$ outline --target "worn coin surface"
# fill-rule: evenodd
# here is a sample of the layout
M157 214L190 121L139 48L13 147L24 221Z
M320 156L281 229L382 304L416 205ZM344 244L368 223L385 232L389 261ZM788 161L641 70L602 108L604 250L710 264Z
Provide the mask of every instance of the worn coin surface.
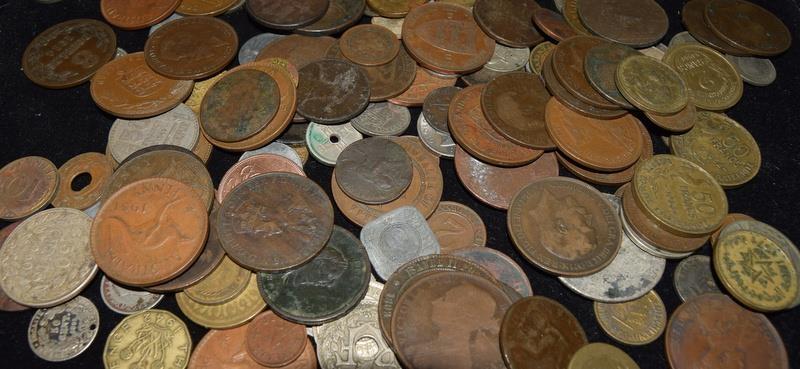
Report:
M201 304L208 305L217 305L225 303L232 300L244 291L247 285L251 275L250 271L241 267L232 261L226 256L222 260L213 271L197 283L183 290L187 297Z
M97 309L90 300L81 296L78 296L66 303L54 307L37 310L31 319L28 329L28 340L30 348L39 358L52 362L66 361L79 355L89 347L96 337L99 330L99 314Z
M607 99L596 90L590 83L585 72L584 63L588 51L597 46L608 44L609 42L600 38L591 36L576 36L559 43L552 53L552 65L555 76L566 90L576 98L587 104L604 109L619 109L620 106Z
M271 311L265 311L254 318L247 326L245 340L245 347L251 358L262 365L272 367L282 367L288 365L294 361L304 352L307 341L305 326L287 321L283 319Z
M335 124L344 122L360 114L369 104L370 88L366 75L359 67L346 61L327 59L308 64L299 70L300 83L297 90L298 101L297 112L304 117L314 122L324 124Z
M586 369L590 368L599 369L639 369L638 364L624 351L611 345L599 342L594 342L587 345L576 351L573 357L570 361L567 369Z
M51 161L43 157L35 156L28 156L13 161L0 168L0 219L13 220L25 218L46 207L54 197L60 182L59 172Z
M637 51L627 46L615 43L603 43L588 50L584 60L584 72L589 83L605 98L626 109L635 109L625 98L620 92L616 84L615 77L616 71L619 63L627 57L633 55L638 55Z
M138 1L116 0L100 0L100 11L104 18L111 24L125 30L134 30L146 28L162 21L175 11L180 4L182 0L150 0Z
M58 173L59 181L57 190L53 198L52 203L54 207L68 207L82 210L91 206L99 200L103 193L104 187L109 180L114 170L111 163L104 154L92 152L81 154L70 159L59 168ZM78 176L89 176L89 183L75 191L73 187Z
M338 33L356 23L361 19L365 9L366 4L365 0L331 0L323 17L316 21L299 29L294 31L298 33L315 36L333 34Z
M374 136L396 136L404 133L410 124L411 118L411 114L408 108L387 102L379 102L375 103L370 103L368 107L359 115L351 120L352 126L360 132L367 135Z
M451 86L438 88L430 92L424 100L422 114L427 123L440 132L444 132L449 133L448 122L448 113L450 104L454 97L462 88Z
M668 65L651 57L643 55L635 55L627 57L619 63L615 76L617 87L625 98L633 105L642 110L658 114L666 115L678 113L685 107L689 100L686 84L678 73Z
M427 221L430 227L439 243L441 253L453 253L463 248L482 247L486 245L486 228L480 216L473 210L467 206L457 202L445 201L441 201L436 210Z
M301 166L287 158L276 154L266 154L255 155L240 161L231 166L220 181L219 188L216 193L217 201L222 203L229 193L241 184L254 177L262 174L279 172L296 174L302 176L306 176Z
M255 21L266 27L287 30L296 29L313 23L321 19L327 11L329 6L329 1L323 0L305 0L301 1L283 0L246 0L246 10Z
M486 247L471 247L457 250L453 252L453 255L459 256L471 261L483 267L498 281L512 288L523 297L533 296L533 290L530 282L524 270L513 260L502 252Z
M333 44L337 42L337 39L325 36L319 37L314 37L299 35L289 35L269 43L259 52L256 61L272 58L280 58L286 60L298 70L310 63L323 59L329 47Z
M163 299L164 295L145 291L128 289L115 283L103 276L101 280L101 297L106 306L113 311L121 314L128 315L144 310L152 308L158 304Z
M531 20L535 10L540 8L539 4L533 0L514 1L510 0L476 0L472 10L476 21L483 31L498 42L508 46L520 48L533 46L545 40L533 25Z
M318 124L313 122L308 124L308 127L305 133L306 144L310 153L315 159L323 164L335 167L338 157L345 148L351 144L363 138L362 134L357 130L353 126L350 122L339 125Z
M706 23L712 31L724 41L735 47L746 51L754 55L765 56L774 56L782 53L790 47L792 40L792 35L784 23L773 13L749 1L737 0L713 0L707 3L704 14Z
M557 41L560 42L570 37L577 35L576 31L570 26L566 22L561 14L546 8L542 8L540 7L532 12L532 20L538 29Z
M196 114L199 114L202 101L209 89L227 73L227 71L222 71L214 76L195 83L192 91L190 95L184 102L187 106L191 108Z
M225 21L212 17L189 17L176 20L164 25L150 35L144 47L145 60L150 67L158 73L171 78L180 79L200 79L211 76L222 70L236 55L238 48L238 38L235 30Z
M115 161L121 163L136 151L149 147L159 145L174 145L191 151L198 141L200 133L200 125L194 112L184 104L180 104L173 109L167 112L151 118L135 120L117 118L108 133L108 148Z
M178 305L181 310L189 319L198 324L207 328L214 329L227 329L240 326L251 320L262 311L266 308L266 303L260 295L258 286L257 275L252 272L245 290L229 302L217 305L205 305L196 302L181 292L175 295Z
M739 74L746 83L759 87L767 86L774 82L777 76L775 67L771 61L767 58L747 57L728 55L724 55L727 60L736 68Z
M0 286L0 311L9 311L9 312L26 310L28 307L17 303L10 298L2 289ZM7 225L0 230L0 248L2 247L5 241L14 229L21 224L21 221Z
M668 318L666 309L660 297L656 292L651 290L646 294L634 300L620 303L612 303L594 302L595 315L602 329L612 338L620 342L630 345L644 345L655 341L664 331Z
M342 54L351 61L359 65L370 66L376 66L386 64L396 57L401 46L400 42L388 28L382 26L371 24L362 24L351 28L344 32L340 38L339 43Z
M416 63L408 53L404 47L400 47L400 49L396 56L387 63L382 65L358 66L365 72L370 88L370 101L375 102L393 98L398 96L408 89L414 81L416 75L417 67ZM341 52L340 42L336 42L326 51L326 57L350 62Z
M693 255L681 261L675 269L674 278L674 286L678 295L684 302L696 296L708 293L722 293L716 283L712 271L712 262L710 257L703 255Z
M712 0L695 0L686 2L680 12L682 23L696 42L699 42L726 54L743 56L750 55L750 53L733 45L722 39L713 32L707 23L705 17L705 9Z
M453 158L454 156L456 145L449 133L442 132L435 129L428 123L423 114L420 114L417 121L417 132L423 144L432 152L440 157Z
M682 110L675 114L669 115L661 115L648 112L644 112L647 118L653 123L659 127L671 132L681 133L690 130L696 122L697 114L697 109L693 103L690 100Z
M244 325L239 327L224 329L212 329L208 331L198 343L188 362L188 369L211 369L226 368L249 369L264 369L265 367L255 361L246 350L246 335L249 325Z
M252 37L245 42L240 49L238 55L238 63L241 65L255 61L261 50L268 44L274 41L286 37L283 35L270 33L262 33Z
M452 86L456 83L456 79L450 78L445 78L435 75L430 71L421 67L414 66L415 72L415 76L410 86L402 93L392 98L388 99L389 102L399 105L412 107L415 106L422 106L426 97L433 91L442 87Z
M577 0L578 13L582 24L594 34L609 40L634 47L645 47L656 43L666 34L669 24L669 20L665 11L656 1L650 0Z
M336 163L337 183L342 191L347 195L357 201L368 204L383 204L396 199L407 189L410 184L412 176L412 169L411 160L404 149L397 144L384 138L374 137L357 141L347 147L339 156Z
M125 318L112 330L107 339L103 353L103 363L107 369L118 369L135 367L141 363L151 363L165 369L184 369L189 361L192 345L191 337L185 323L179 318L168 311L154 309L140 312Z
M743 91L743 82L736 68L725 58L717 52L705 46L697 44L686 44L669 48L663 59L664 63L670 65L681 77L685 83L690 99L695 106L701 109L719 111L725 110L735 105L741 98Z
M521 72L515 72L496 77L484 87L481 96L481 105L485 118L494 129L503 136L516 144L531 148L545 150L554 148L555 146L548 133L545 122L545 107L551 97L541 79L529 73Z

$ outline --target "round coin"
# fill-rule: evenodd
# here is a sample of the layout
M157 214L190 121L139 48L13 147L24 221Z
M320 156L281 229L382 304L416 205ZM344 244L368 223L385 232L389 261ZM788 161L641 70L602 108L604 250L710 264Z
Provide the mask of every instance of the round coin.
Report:
M736 68L739 74L746 83L756 86L767 86L774 82L777 76L775 67L771 61L767 58L745 57L729 55L724 55L727 60Z
M644 112L648 119L656 125L661 128L671 132L685 132L691 129L696 122L697 116L697 109L693 103L690 100L682 110L675 114L669 115L661 115L648 112Z
M615 76L617 87L625 98L633 105L642 110L663 115L675 114L682 110L689 101L687 87L680 75L668 65L646 55L633 55L625 58L618 66Z
M425 0L367 0L367 3L370 9L379 15L390 18L401 18L407 15L411 9L412 9L428 2Z
M181 310L189 319L198 324L207 328L214 329L227 329L240 326L251 320L265 308L266 304L259 293L258 284L256 274L251 273L248 283L244 291L229 302L217 305L205 305L196 302L181 292L175 295L178 305Z
M125 30L134 30L146 28L158 23L168 17L175 11L182 1L180 0L168 0L164 1L158 0L133 1L121 0L100 0L100 10L104 18L111 24Z
M694 0L685 2L680 12L682 22L684 26L695 40L726 54L744 56L749 55L750 53L733 45L722 39L713 32L707 23L705 17L705 9L712 0Z
M459 256L471 261L485 268L495 279L512 288L523 297L528 297L533 295L533 290L530 282L524 270L513 260L508 256L501 252L487 247L471 247L453 251L453 255Z
M669 21L666 11L654 0L578 0L577 5L579 17L583 25L593 33L606 39L622 44L641 48L657 43L667 33Z
M554 49L555 49L556 45L548 41L546 41L537 45L532 49L525 69L532 73L541 77L545 62L549 60L549 57Z
M351 144L363 138L360 132L354 128L350 122L339 125L325 125L313 123L309 124L305 134L306 144L310 153L315 159L323 164L335 167L338 157L345 148Z
M545 40L531 22L535 10L540 8L539 4L533 0L516 1L512 0L476 0L472 9L476 21L483 31L498 42L511 47L531 47Z
M591 85L585 72L584 62L589 51L593 48L603 45L609 44L609 42L597 37L587 36L576 36L559 43L552 53L552 65L555 76L566 90L575 97L585 103L603 109L619 109L620 106L607 99L602 95Z
M203 337L197 345L188 362L188 369L203 369L226 368L251 369L264 369L265 367L257 363L250 355L246 349L246 335L249 325L226 329L213 329L208 331Z
M587 103L579 99L566 89L556 76L553 67L553 51L547 57L543 64L541 76L544 80L547 87L551 94L568 107L573 110L587 116L599 119L610 119L620 117L628 113L625 109L604 109Z
M482 69L487 69L491 71L503 73L517 71L521 70L529 56L530 52L527 47L519 48L515 48L507 47L496 43L494 52L491 59L486 63Z
M540 8L533 10L532 20L536 27L553 39L560 42L570 37L577 35L574 29L568 25L561 14L546 8Z
M114 170L112 165L104 154L98 153L90 152L76 156L69 160L58 169L59 183L57 191L52 201L53 207L68 207L82 210L88 208L98 201L102 195L105 186ZM81 187L76 185L81 178L88 176L89 183ZM77 190L72 188L77 186Z
M612 338L622 343L630 345L645 345L654 341L663 334L667 321L667 314L666 309L659 295L654 291L649 291L648 293L634 300L620 303L610 303L594 302L595 315L602 329Z
M454 86L456 79L450 78L444 78L434 75L432 72L421 67L417 67L414 62L415 75L411 85L404 91L400 94L387 100L394 104L411 107L418 106L423 106L426 97L435 90L442 87Z
M556 146L551 139L545 126L545 107L551 97L540 78L526 72L515 72L496 77L486 85L481 94L481 105L485 118L495 130L506 138L519 145L542 150L552 149Z
M387 102L379 102L375 103L370 103L368 107L358 116L354 118L350 122L355 129L364 134L372 136L396 136L404 133L410 124L411 118L411 114L408 108Z
M304 117L317 123L326 124L335 124L344 122L360 114L368 106L370 94L370 86L365 73L357 66L346 61L327 59L308 64L299 70L300 83L297 92L298 99L297 112Z
M429 125L425 119L424 115L420 114L417 121L417 131L421 141L429 150L440 157L453 158L456 145L449 133L440 132Z
M387 63L382 65L370 66L358 65L366 74L370 87L370 101L374 102L396 97L408 89L414 81L417 65L405 49L401 47L396 57ZM340 43L337 42L330 47L326 53L326 57L349 61L341 52Z
M107 147L115 161L121 163L127 159L131 154L142 149L158 145L171 145L180 147L187 150L192 150L198 142L200 131L200 125L194 112L184 104L178 104L175 108L167 112L151 118L135 120L116 119L109 132Z
M579 15L578 4L578 0L559 0L564 2L561 11L567 24L574 29L577 34L581 35L593 35L583 24L581 20Z
M674 286L677 293L680 298L683 302L700 295L710 293L722 293L716 283L712 271L712 262L710 257L703 255L693 255L681 261L676 268L674 274Z
M400 42L388 28L382 26L371 24L363 24L351 28L344 32L339 40L339 44L342 54L348 59L354 63L366 66L376 66L386 64L396 57L400 48Z
M262 33L248 39L242 46L239 51L237 59L240 65L243 65L255 61L261 50L266 47L266 45L274 41L285 37L284 35L269 33Z
M728 213L723 220L720 227L711 234L709 239L712 247L715 245L719 235L725 227L737 221L744 220L756 220L748 215L740 213Z
M337 183L342 191L350 197L357 201L368 204L383 204L396 199L407 189L410 184L412 176L412 169L411 160L401 146L384 138L373 137L357 141L347 147L339 156L336 163Z
M290 30L302 27L313 23L321 19L325 14L329 7L329 1L325 0L304 0L300 1L292 0L246 0L246 10L255 21L266 27L285 30Z
M121 314L128 315L144 310L151 309L159 303L165 295L152 293L145 291L133 290L125 288L116 284L104 276L101 278L101 297L106 306L113 311Z
M332 0L329 5L323 17L313 23L296 30L297 33L313 36L324 35L328 35L338 33L358 22L363 16L366 4L365 0Z
M25 218L46 207L54 197L60 181L59 174L54 164L48 159L37 156L28 156L13 161L0 168L0 219L9 220L15 220Z
M588 81L592 87L604 97L618 105L626 109L634 109L634 107L626 100L617 87L615 79L616 70L620 62L630 55L638 55L637 51L627 46L614 43L603 43L588 50L585 57L584 64L584 72Z
M110 332L103 353L103 362L106 369L118 369L134 367L140 363L152 361L151 355L157 355L155 363L161 363L165 368L176 369L184 369L190 356L192 345L191 337L185 323L169 311L153 309L143 311L125 318Z
M441 132L449 133L448 122L448 113L450 104L455 95L462 89L454 86L448 86L435 89L430 92L424 100L422 114L424 118L432 127Z
M442 253L453 253L464 248L481 247L485 246L486 242L486 228L480 216L473 210L465 205L456 202L442 201L428 220L428 224L438 240Z
M68 360L79 355L89 347L96 337L99 330L99 314L97 309L90 300L81 296L78 296L66 303L53 307L39 310L33 315L28 328L28 341L31 349L39 358L51 362L59 362Z
M0 287L0 311L9 311L9 312L26 310L28 307L19 304L13 301ZM21 221L7 225L0 230L0 248L2 247L5 241L14 229L21 224Z
M330 37L312 37L300 35L289 35L269 43L257 54L256 62L270 58L279 58L287 61L296 68L300 69L312 62L318 61L324 58L327 50L332 44L337 43L337 39Z
M271 311L267 311L260 314L246 326L245 347L249 356L262 365L275 368L283 367L292 363L304 352L307 341L305 326L286 321Z
M790 47L792 39L792 35L784 23L773 13L753 3L742 0L711 0L705 8L705 20L710 29L718 36L726 42L738 48L758 56L774 56L782 53Z
M255 150L244 152L239 158L238 162L244 161L244 160L257 155L266 154L278 155L289 160L301 168L303 167L304 161L298 152L291 146L278 142L273 142L266 146Z
M604 369L640 369L637 363L627 354L622 350L611 345L598 342L588 344L576 351L573 357L570 361L567 369L581 369L585 368Z
M212 272L197 283L183 290L184 294L191 299L200 304L207 305L219 305L231 301L243 292L247 286L252 273L248 270L241 267L232 261L227 257L223 257L221 261Z
M220 181L219 188L216 193L217 201L222 203L229 193L241 184L254 177L261 174L279 172L296 174L302 176L306 176L301 166L287 158L274 154L258 154L240 161L231 166Z
M681 77L685 83L691 102L698 108L706 110L722 111L734 106L741 98L743 91L743 83L736 68L725 58L720 54L705 46L697 44L687 44L669 48L662 61L671 66Z

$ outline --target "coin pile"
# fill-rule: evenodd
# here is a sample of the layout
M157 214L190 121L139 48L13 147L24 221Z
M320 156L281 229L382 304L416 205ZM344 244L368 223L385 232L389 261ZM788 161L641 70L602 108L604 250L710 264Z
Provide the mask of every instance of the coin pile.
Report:
M667 12L654 0L565 0L557 13L531 0L390 1L382 0L170 0L152 4L102 0L99 7L107 22L123 31L153 27L141 52L118 52L114 30L99 20L79 19L57 24L34 37L24 54L21 68L32 82L48 88L67 88L90 81L91 100L116 119L110 129L105 153L83 153L58 168L43 157L23 157L0 168L0 219L16 222L0 231L0 310L39 308L30 324L29 342L35 354L48 361L64 361L83 353L97 336L100 315L91 301L79 295L101 269L101 297L112 311L127 315L105 339L104 367L247 368L508 368L537 367L578 369L597 364L629 369L640 368L626 352L609 344L589 343L583 327L567 306L535 293L527 274L511 257L486 246L488 240L506 237L488 234L480 215L466 205L442 199L445 179L439 165L452 165L463 187L483 204L507 212L507 234L523 258L577 294L593 301L595 319L610 338L627 345L646 345L665 335L666 356L672 369L707 367L788 368L787 352L776 330L762 314L800 306L800 251L783 233L744 214L730 214L725 189L740 187L755 177L762 163L758 144L744 126L723 113L741 100L744 82L767 85L742 57L779 55L790 47L791 35L776 15L744 0L691 0L680 14L689 34L677 35L666 49L655 45L668 33ZM262 33L239 45L237 31L218 16L243 5L253 22L283 34ZM683 259L674 271L675 290L684 303L670 315L655 288L671 259ZM206 164L215 148L242 154L215 186ZM319 183L305 175L307 157L333 168L329 182ZM655 154L650 128L669 132L670 154ZM194 347L183 317L210 330ZM361 231L358 237L334 222L334 206ZM153 307L173 292L182 316ZM615 195L602 193L589 183L619 187ZM713 257L692 255L712 240ZM88 173L90 183L77 191L71 184ZM416 135L404 135L412 118L417 113ZM559 177L559 163L577 178ZM355 25L367 14L372 23Z

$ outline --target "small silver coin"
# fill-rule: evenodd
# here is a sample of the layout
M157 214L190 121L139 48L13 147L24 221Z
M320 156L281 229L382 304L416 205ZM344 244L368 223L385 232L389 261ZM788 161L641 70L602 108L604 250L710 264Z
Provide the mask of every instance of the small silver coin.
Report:
M266 146L255 150L243 152L238 161L241 161L250 157L261 154L275 154L289 159L299 167L302 168L303 164L302 160L297 152L289 146L279 142L273 142Z
M120 57L128 55L127 51L119 47L117 47L114 57L114 59L120 58Z
M404 21L404 18L386 18L378 16L372 18L371 21L372 24L383 26L387 28L395 34L398 39L402 39L402 29Z
M693 252L683 253L676 253L663 250L645 240L634 231L628 222L624 213L624 209L620 208L620 219L623 227L624 233L632 242L642 250L654 256L667 259L682 259L690 256Z
M53 362L65 361L77 356L86 350L92 343L96 337L99 330L99 314L97 309L90 300L81 296L78 296L64 304L45 309L37 310L30 322L28 330L28 341L31 349L39 357L45 360Z
M693 255L681 261L676 268L674 274L674 286L679 297L684 302L692 297L708 293L722 293L714 279L712 269L712 262L710 257L703 255Z
M744 81L754 86L767 86L774 82L777 76L775 67L771 61L767 58L747 57L741 57L729 55L725 55L725 58L732 63L737 70Z
M247 40L242 46L238 54L238 61L240 65L246 64L254 61L260 52L265 46L274 41L286 37L283 35L268 33L262 33Z
M496 44L494 52L490 60L485 64L485 68L497 72L511 72L520 70L526 65L529 59L530 51L528 48L513 48L497 44Z
M669 48L673 48L680 45L687 44L699 44L699 41L692 36L688 31L684 31L679 33L672 37L672 38L669 42Z
M308 126L306 133L306 144L311 155L318 161L323 164L331 166L335 166L339 155L349 145L363 138L362 134L355 129L350 122L344 124L336 125L325 125L311 122Z
M152 308L158 304L163 299L164 295L141 290L131 290L121 286L113 282L104 276L102 276L101 283L101 297L106 306L113 311L121 314L128 315L144 310Z
M366 109L358 116L354 118L350 122L354 128L365 135L374 136L398 136L404 133L410 124L411 118L411 113L407 107L397 105L387 102L379 102L377 103L370 103Z
M83 210L85 214L86 214L93 219L94 219L101 206L101 202L99 201L87 209Z
M418 134L424 146L437 155L446 158L453 158L455 153L455 144L450 134L439 131L435 129L428 123L423 114L420 114L417 123L417 128Z
M369 258L377 275L386 281L398 267L411 260L421 256L440 253L440 246L436 237L422 214L415 207L405 206L383 214L365 225L362 229L360 235L361 240L367 250Z
M192 150L198 142L200 131L199 121L195 113L185 104L181 103L166 113L145 119L129 120L120 118L116 119L109 131L107 147L113 157L117 162L121 163L131 154L144 148L159 145L172 145L181 147L188 150Z
M173 13L172 15L158 23L150 27L148 35L152 35L155 31L164 25L170 22L175 20L184 18L185 16L182 15L178 13Z

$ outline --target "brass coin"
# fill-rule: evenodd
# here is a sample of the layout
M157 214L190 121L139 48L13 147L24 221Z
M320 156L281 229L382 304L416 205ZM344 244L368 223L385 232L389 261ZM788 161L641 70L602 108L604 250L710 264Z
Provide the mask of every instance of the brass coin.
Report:
M412 177L412 167L411 160L404 149L399 145L385 138L373 137L357 141L345 148L337 159L335 171L337 175L337 184L346 195L357 201L368 204L385 204L398 198L409 187Z
M252 273L248 270L241 267L232 261L227 257L223 257L221 263L208 275L198 283L183 290L186 296L198 303L208 305L217 305L230 301L243 292L247 285Z
M536 149L547 150L556 147L545 128L545 106L551 98L541 79L528 73L520 72L513 72L495 78L485 86L481 94L481 105L485 118L496 131L516 144Z
M616 341L630 345L645 345L654 341L661 336L665 329L667 321L667 311L660 297L656 292L652 290L640 298L631 301L620 303L610 303L594 302L594 310L597 320L604 332Z
M690 100L682 110L675 114L669 115L661 115L648 112L644 112L644 113L650 121L659 127L671 132L685 132L691 129L695 125L697 117L697 109L693 103Z
M60 167L58 171L60 180L56 194L52 201L53 207L68 207L82 210L90 207L98 201L101 197L104 189L114 170L112 165L104 154L98 153L90 152L76 156L69 160ZM82 175L89 175L89 183L78 190L74 190L73 186L77 178Z
M142 363L160 364L161 369L185 369L188 362L192 346L191 336L184 322L172 313L164 310L150 309L131 315L122 320L109 334L103 352L103 362L106 369L124 369L137 367Z
M576 352L570 361L567 369L639 369L638 365L630 356L620 349L605 343L596 342L585 345Z
M689 99L686 85L680 75L668 65L648 56L640 55L635 55L625 58L618 66L615 77L617 86L624 97L633 105L642 110L664 115L675 114L682 110L686 105Z
M29 216L46 207L54 197L60 181L58 171L53 163L48 159L37 156L28 156L16 160L0 168L0 219L9 220L18 220Z
M735 105L742 98L743 88L743 82L737 70L727 59L717 52L705 46L697 44L685 44L669 48L662 60L676 71L684 81L688 90L689 98L696 107L701 109L718 111L725 110Z
M558 44L552 54L552 58L553 70L556 77L567 90L574 96L583 102L604 109L619 109L620 106L607 99L598 92L590 83L585 72L584 63L587 54L589 50L595 47L610 43L598 37L584 36L575 36L564 41Z
M649 46L658 42L668 32L669 20L665 11L656 1L650 0L577 0L578 14L583 25L594 34L617 43L639 48Z
M257 278L255 273L251 273L246 288L237 296L229 302L217 305L206 305L198 303L191 299L182 292L177 293L175 296L178 306L185 316L194 322L204 327L212 329L227 329L240 326L251 320L262 311L266 308L266 303L262 298L259 292Z
M782 53L790 47L792 39L792 35L784 23L773 13L751 2L740 0L711 0L705 8L705 20L711 30L722 39L732 45L755 55L764 56L774 56Z

